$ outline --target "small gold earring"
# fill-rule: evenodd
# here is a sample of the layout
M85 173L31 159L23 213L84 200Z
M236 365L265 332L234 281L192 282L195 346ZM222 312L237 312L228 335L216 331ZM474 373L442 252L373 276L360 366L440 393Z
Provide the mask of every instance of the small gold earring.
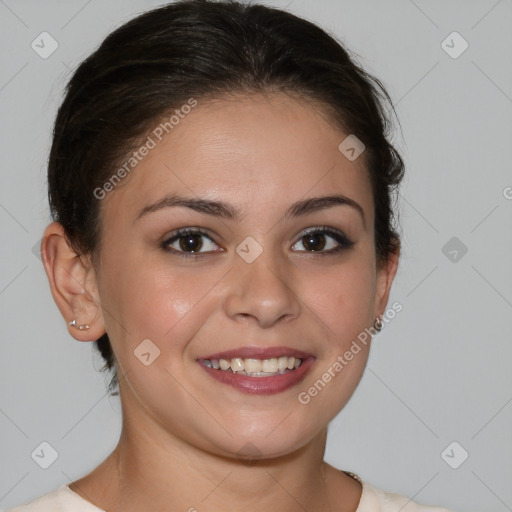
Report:
M383 323L379 315L375 320L374 324L374 328L378 331L380 332L381 331L383 327Z

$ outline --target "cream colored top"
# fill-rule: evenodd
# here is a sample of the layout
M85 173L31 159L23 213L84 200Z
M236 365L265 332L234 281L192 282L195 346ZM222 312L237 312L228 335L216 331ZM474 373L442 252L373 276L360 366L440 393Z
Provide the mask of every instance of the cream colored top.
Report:
M416 503L401 495L393 493L388 493L374 487L368 483L362 481L360 477L350 472L345 472L359 481L362 485L362 493L359 504L355 512L451 512L444 508L421 505ZM65 484L54 491L44 495L24 505L14 507L6 512L105 512L77 494Z

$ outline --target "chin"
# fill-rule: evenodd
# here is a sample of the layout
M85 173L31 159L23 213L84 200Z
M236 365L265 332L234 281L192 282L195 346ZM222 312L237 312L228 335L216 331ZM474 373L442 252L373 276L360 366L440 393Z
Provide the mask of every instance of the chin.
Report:
M270 429L265 423L265 428L257 429L252 425L250 433L235 432L231 429L232 437L226 436L219 440L209 439L208 441L209 447L204 447L211 452L223 456L231 458L236 458L253 465L257 460L266 459L272 459L288 455L299 450L312 440L318 432L302 431L295 429L291 429L289 424L284 428L279 428L279 422L275 422ZM283 417L279 420L283 422Z

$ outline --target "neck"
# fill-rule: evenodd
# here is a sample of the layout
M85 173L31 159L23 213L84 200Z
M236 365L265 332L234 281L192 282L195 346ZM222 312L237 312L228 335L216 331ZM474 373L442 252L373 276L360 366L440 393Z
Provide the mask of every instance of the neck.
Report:
M303 510L310 512L355 512L361 495L361 487L358 482L323 462L327 432L327 427L299 449L280 457L246 460L210 453L184 441L147 417L143 419L131 417L130 412L123 407L123 428L118 445L109 457L92 473L70 486L78 494L108 512L151 510L155 512L174 510L189 512L247 511L288 512Z
M116 475L113 484L115 501L123 511L150 509L154 511L174 510L210 512L221 510L264 510L268 512L296 512L300 507L312 512L318 510L329 511L328 501L326 493L325 464L323 460L326 432L323 432L299 450L288 455L272 459L239 460L205 452L176 439L171 439L164 443L156 442L150 431L134 432L124 428L118 445L112 455Z

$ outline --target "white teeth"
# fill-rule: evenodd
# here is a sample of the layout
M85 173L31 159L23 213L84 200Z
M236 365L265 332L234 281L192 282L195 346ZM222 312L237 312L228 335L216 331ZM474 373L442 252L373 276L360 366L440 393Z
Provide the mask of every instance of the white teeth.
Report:
M262 371L262 361L257 359L245 359L244 362L244 369L246 373L258 373Z
M231 368L233 372L242 371L244 370L244 360L240 358L233 358L231 361Z
M224 359L219 359L219 365L221 370L227 370L230 368L231 362Z
M249 358L245 359L241 358L233 358L229 360L223 359L207 359L203 360L203 365L210 368L219 369L222 371L231 371L242 375L257 376L266 376L284 373L298 368L303 360L299 358L282 356L278 358L264 359L259 359Z
M277 372L278 368L278 362L276 358L272 358L274 359L267 359L263 360L262 365L262 371L268 373L273 373Z
M280 373L285 373L283 372L287 369L288 363L288 357L281 357L279 358L278 359L278 368Z

